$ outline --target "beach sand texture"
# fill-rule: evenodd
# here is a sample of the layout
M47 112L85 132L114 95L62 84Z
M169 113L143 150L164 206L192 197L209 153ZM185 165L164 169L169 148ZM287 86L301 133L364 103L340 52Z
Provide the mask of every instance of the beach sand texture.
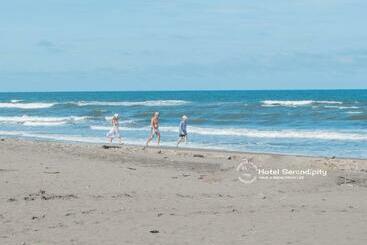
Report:
M0 140L0 244L64 244L262 244L342 244L367 244L367 160L310 157L226 152L201 150L158 148L151 147L143 151L141 147L124 145L119 148L105 148L97 144L72 144L12 139ZM327 176L309 176L302 180L257 180L250 184L240 183L237 168L242 159L249 159L259 168L304 169L311 168L328 170Z

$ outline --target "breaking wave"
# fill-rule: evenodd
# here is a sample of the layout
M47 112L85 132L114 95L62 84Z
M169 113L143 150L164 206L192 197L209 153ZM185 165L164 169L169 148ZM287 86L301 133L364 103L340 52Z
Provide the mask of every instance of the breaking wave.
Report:
M148 101L135 101L137 102L129 101L114 102L102 101L88 101L70 102L80 106L177 106L182 105L188 103L188 101L180 100L152 100Z
M41 109L53 107L56 104L54 103L23 103L14 102L10 103L0 103L0 108L10 108L27 109ZM15 101L14 99L13 101Z
M288 100L290 101L276 100L265 100L263 101L262 102L262 106L266 106L270 107L275 106L284 106L288 107L305 106L315 104L342 104L342 102L336 101L323 101L305 100L294 101Z
M0 123L12 123L21 124L27 126L58 126L63 125L68 123L72 123L78 121L86 120L89 117L79 117L75 116L63 117L39 117L31 116L23 115L25 116L16 117L18 116L12 117L0 117Z

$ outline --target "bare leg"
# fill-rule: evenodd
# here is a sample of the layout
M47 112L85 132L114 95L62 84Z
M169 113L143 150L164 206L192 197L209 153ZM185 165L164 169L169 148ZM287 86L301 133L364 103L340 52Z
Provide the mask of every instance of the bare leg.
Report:
M177 148L182 141L184 139L181 137L180 136L177 142Z
M161 137L159 132L158 134L157 132L157 143L159 146L160 142L160 137Z
M151 134L147 140L145 146L146 147L147 147L149 143L150 143L153 138L153 135L155 134Z

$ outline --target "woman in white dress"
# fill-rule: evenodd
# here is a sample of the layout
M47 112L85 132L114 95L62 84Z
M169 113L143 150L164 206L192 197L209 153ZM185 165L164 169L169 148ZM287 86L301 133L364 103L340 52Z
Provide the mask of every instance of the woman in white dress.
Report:
M114 114L114 116L112 118L112 126L111 130L107 133L107 136L110 140L110 142L111 144L114 138L118 138L121 145L122 141L119 131L119 116L118 114Z

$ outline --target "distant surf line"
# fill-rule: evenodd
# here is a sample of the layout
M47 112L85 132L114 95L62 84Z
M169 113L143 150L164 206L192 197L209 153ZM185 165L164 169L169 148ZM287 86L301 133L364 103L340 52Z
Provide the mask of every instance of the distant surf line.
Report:
M147 106L151 107L164 106L178 106L183 105L189 103L189 101L179 100L158 100L136 101L78 101L56 102L24 102L21 100L11 100L11 102L0 102L0 108L28 109L44 109L53 107L57 105L61 105L70 104L82 107L85 106Z

